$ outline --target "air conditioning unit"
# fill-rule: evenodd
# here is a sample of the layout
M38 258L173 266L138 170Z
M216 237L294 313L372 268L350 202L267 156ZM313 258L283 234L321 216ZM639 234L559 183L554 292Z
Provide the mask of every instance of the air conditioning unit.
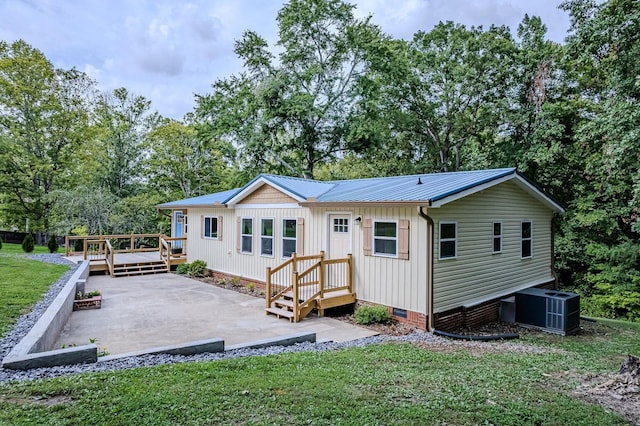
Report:
M576 333L580 328L580 302L579 295L574 293L535 288L529 288L516 293L515 295L516 315L516 323L525 326L535 327L551 333L567 335Z

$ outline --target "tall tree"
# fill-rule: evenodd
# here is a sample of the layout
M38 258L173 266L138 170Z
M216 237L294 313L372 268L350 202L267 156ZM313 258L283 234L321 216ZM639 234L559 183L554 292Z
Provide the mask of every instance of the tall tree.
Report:
M392 120L398 137L411 153L410 158L420 170L457 170L464 167L463 160L465 146L473 141L481 144L486 140L494 137L500 123L500 112L513 72L514 41L506 27L491 27L485 31L481 28L468 28L448 22L439 24L429 32L418 32L406 46L396 43L395 59L391 65L385 62L380 69L387 83L384 97L394 104L386 109L392 112Z
M236 54L244 61L246 75L231 82L243 82L235 88L254 83L249 91L243 90L235 93L244 95L235 101L234 111L253 117L245 123L250 129L230 129L236 139L250 151L258 151L262 157L272 158L286 168L295 170L308 177L312 176L316 164L327 161L348 149L349 115L357 105L356 83L367 67L363 45L367 40L378 36L379 30L366 20L356 19L353 14L354 6L339 0L291 0L278 12L279 39L277 43L280 52L275 56L270 50L267 42L253 31L246 32L235 47ZM201 98L199 102L200 115L214 119L208 108L212 104ZM243 138L257 133L262 136L247 141ZM219 82L217 89L227 89Z
M145 143L145 149L149 154L145 168L147 177L150 185L167 199L188 198L225 189L227 174L227 168L234 159L234 151L228 143L199 134L194 126L185 124L174 120L165 120L163 124L159 126L149 134Z
M158 114L150 112L151 102L142 96L130 93L127 89L122 87L109 92L104 93L98 98L95 111L96 128L98 132L94 155L100 159L100 169L96 173L99 177L99 185L103 185L119 198L136 194L137 188L143 180L142 176L141 161L144 156L143 143L146 134L153 129L159 119Z
M20 216L30 218L34 227L48 231L50 226L49 220L52 204L49 193L62 185L75 153L74 151L85 139L88 126L88 100L95 84L84 74L76 70L65 70L55 69L42 53L20 39L13 43L0 42L0 182L8 202L8 214L16 218Z

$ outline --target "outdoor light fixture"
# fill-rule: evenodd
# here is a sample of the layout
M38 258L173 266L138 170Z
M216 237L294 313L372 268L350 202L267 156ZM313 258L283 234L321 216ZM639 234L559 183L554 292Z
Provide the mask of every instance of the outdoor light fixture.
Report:
M357 217L355 220L355 224L357 225L361 225L362 219L362 217Z

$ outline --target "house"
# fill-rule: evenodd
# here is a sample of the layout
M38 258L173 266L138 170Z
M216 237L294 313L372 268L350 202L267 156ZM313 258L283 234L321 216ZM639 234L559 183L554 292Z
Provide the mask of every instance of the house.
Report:
M520 290L531 287L555 288L552 220L564 208L513 168L334 181L319 181L266 174L261 174L240 188L208 195L161 204L158 208L172 210L172 232L174 236L186 236L187 261L205 260L212 273L270 286L272 279L270 270L294 258L322 254L322 259L348 259L349 296L342 296L343 302L361 302L386 306L394 318L424 329L450 329L497 319L500 300ZM272 307L268 287L267 308ZM322 272L323 279L334 273Z

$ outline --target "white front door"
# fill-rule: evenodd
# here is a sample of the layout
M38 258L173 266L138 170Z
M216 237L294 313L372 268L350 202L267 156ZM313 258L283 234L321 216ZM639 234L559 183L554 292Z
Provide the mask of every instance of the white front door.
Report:
M327 258L345 258L348 254L352 253L352 235L351 231L352 225L351 214L330 214L328 219L328 233L329 237Z

